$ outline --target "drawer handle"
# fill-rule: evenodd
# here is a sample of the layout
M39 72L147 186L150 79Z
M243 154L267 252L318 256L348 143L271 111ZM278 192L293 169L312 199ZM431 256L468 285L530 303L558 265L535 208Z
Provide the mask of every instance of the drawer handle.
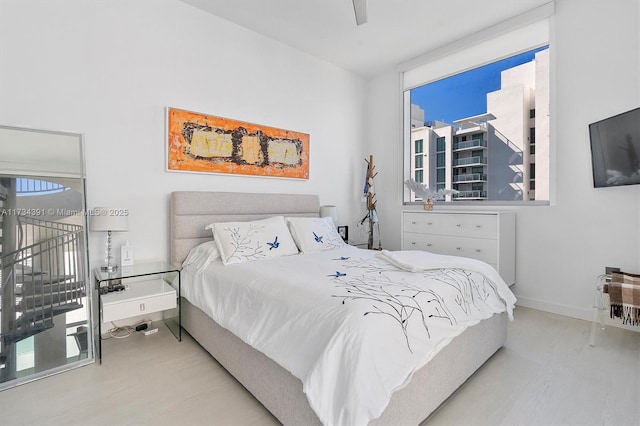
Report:
M145 305L144 303L140 303L140 311L144 311L145 309Z
M476 228L480 228L483 226L479 225L476 225Z
M475 251L478 253L482 252L481 251L481 249L476 249Z
M413 221L410 223L414 225L417 223L414 221Z
M456 247L456 250L460 251L461 249L461 247Z
M461 224L456 224L456 227L461 227Z
M429 243L428 242L427 247L431 247L432 245L433 244Z
M416 242L411 242L412 245L416 245Z
M432 222L427 222L427 225L432 225Z

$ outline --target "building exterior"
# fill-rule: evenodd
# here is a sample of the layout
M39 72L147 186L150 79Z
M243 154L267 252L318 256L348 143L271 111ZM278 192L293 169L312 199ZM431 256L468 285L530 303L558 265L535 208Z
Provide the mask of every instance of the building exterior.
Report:
M549 49L536 52L534 61L501 71L501 89L487 93L487 112L476 116L460 118L452 123L434 122L424 123L424 112L416 105L411 105L411 177L431 188L458 190L455 194L447 197L447 201L506 201L549 200ZM413 193L411 201L416 201Z

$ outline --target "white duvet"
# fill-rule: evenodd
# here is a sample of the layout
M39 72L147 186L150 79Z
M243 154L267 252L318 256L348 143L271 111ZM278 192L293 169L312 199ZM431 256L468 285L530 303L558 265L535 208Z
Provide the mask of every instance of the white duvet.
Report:
M425 364L444 346L468 327L505 310L511 315L515 297L494 269L479 261L420 252L393 259L384 259L375 252L349 246L338 249L224 266L218 260L199 275L189 265L183 270L182 295L216 321L247 343L265 354L301 380L310 405L324 425L363 425L381 415L395 390L402 388L416 370ZM405 260L421 264L416 273L403 270Z

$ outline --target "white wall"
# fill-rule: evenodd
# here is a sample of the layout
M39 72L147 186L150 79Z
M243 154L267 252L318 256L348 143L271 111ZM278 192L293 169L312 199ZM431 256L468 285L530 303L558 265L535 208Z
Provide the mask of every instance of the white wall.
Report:
M338 204L340 224L353 225L360 214L356 196L364 177L365 82L360 77L175 0L46 1L42 0L0 0L0 124L79 132L85 135L88 207L111 206L131 209L128 234L114 234L115 247L129 238L139 259L168 259L168 196L173 190L210 190L251 192L318 193L322 204ZM165 172L165 110L168 106L303 132L310 133L310 179L299 180ZM93 265L103 257L104 234L89 237Z
M174 190L233 190L253 192L318 193L322 203L340 206L340 223L353 226L362 208L354 194L360 193L364 174L364 157L373 154L379 174L376 183L383 247L400 248L400 213L402 206L401 98L397 73L389 72L374 77L368 84L354 75L175 0L93 1L0 0L0 124L80 132L85 134L88 206L108 205L131 209L130 233L115 236L116 245L128 238L135 246L137 258L168 258L168 194ZM552 207L517 207L517 284L513 287L521 304L588 319L595 279L609 265L640 272L640 189L636 187L592 189L587 124L637 106L640 102L640 0L557 0L552 51L552 138L555 187ZM309 181L164 172L165 110L169 106L311 133L310 177ZM103 235L90 236L94 265L102 255Z
M629 271L640 272L640 188L636 186L620 188L594 189L592 184L588 124L638 106L640 102L640 0L618 0L611 2L596 0L557 0L551 43L551 94L551 134L555 187L552 206L517 207L517 242L516 285L512 287L522 305L589 320L597 275L604 273L604 266L617 266ZM389 72L376 77L370 81L369 119L373 154L382 160L378 162L383 182L377 184L383 245L391 249L400 248L400 210L420 207L404 207L401 198L402 162L400 118L401 98L397 73Z

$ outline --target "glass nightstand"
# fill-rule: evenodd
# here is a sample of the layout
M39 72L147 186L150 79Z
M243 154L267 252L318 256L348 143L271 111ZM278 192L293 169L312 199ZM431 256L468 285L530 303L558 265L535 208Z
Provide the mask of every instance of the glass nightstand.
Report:
M120 267L116 271L109 273L98 268L94 269L95 288L94 295L94 337L98 360L102 363L102 323L120 320L142 315L161 313L164 322L179 342L181 340L180 287L180 269L166 262L158 261L154 262L138 263L130 266Z

